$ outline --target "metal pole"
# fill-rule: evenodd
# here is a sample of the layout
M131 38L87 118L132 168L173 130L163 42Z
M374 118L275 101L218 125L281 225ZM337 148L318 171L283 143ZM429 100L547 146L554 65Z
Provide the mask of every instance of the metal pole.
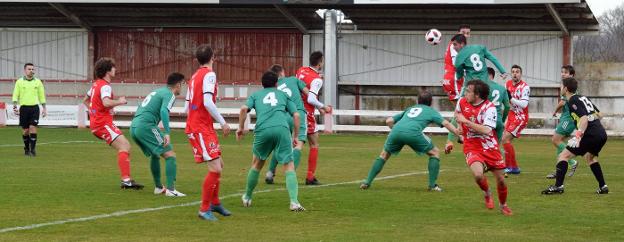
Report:
M324 70L323 99L325 104L330 105L336 108L337 102L337 81L338 77L337 72L338 67L337 63L337 14L336 10L329 10L325 12L324 45Z

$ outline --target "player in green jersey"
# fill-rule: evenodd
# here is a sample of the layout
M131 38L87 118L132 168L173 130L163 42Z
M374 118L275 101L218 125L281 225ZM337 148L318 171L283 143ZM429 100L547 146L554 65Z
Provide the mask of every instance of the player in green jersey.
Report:
M131 136L147 157L150 157L150 166L155 185L154 194L164 194L169 197L182 197L187 196L175 189L176 173L176 155L171 144L170 139L169 113L175 101L176 96L180 95L181 90L185 77L179 73L171 73L168 77L167 82L167 86L155 90L148 94L139 105L131 124L130 130ZM161 182L160 155L165 159L165 172L167 180L167 185L163 186ZM161 121L164 128L164 132L159 129L158 125Z
M301 151L307 139L307 133L302 131L307 130L307 124L306 119L301 117L306 117L307 112L304 107L302 96L302 94L307 95L309 91L304 82L294 76L286 77L285 70L281 65L276 64L271 66L270 70L278 74L278 78L277 89L283 92L294 102L300 117L299 128L300 131L298 136L292 138L296 142L293 151L293 156L295 171L298 167L301 159ZM269 164L269 168L266 174L265 181L268 184L273 184L276 168L278 163L275 155L272 158ZM293 120L289 118L289 124L294 125Z
M492 67L488 67L488 75L489 79L484 82L489 86L490 92L488 98L495 106L498 114L497 116L503 118L497 119L497 123L495 131L496 132L498 141L501 139L504 131L504 123L506 120L508 113L510 109L509 99L506 88L494 81L495 75L495 71Z
M453 47L458 53L454 61L456 73L456 79L464 77L464 82L460 92L459 96L463 98L463 93L467 82L477 79L480 80L489 80L487 69L486 59L493 63L500 73L504 81L506 76L507 76L506 71L496 57L483 45L467 45L467 40L465 36L461 34L457 34L451 39ZM452 141L456 140L452 133L449 134L445 148L445 153L449 153L453 149L453 145Z
M271 71L266 71L262 77L262 85L265 88L254 93L247 99L247 103L241 107L239 118L239 127L236 133L239 142L245 133L244 125L248 112L255 108L256 114L256 122L254 130L254 140L252 150L253 156L252 165L248 173L245 193L242 197L243 206L247 207L251 206L253 192L258 182L259 173L268 157L272 152L279 163L283 165L285 172L287 190L290 198L290 211L305 211L304 207L298 202L298 185L293 160L292 138L288 121L291 114L295 123L299 123L300 117L295 104L285 93L277 89L277 84L278 78L277 74ZM295 137L300 133L299 126L295 125L293 133Z
M430 138L422 132L431 123L446 127L450 131L460 136L459 131L441 116L439 112L430 107L432 102L432 95L424 90L418 97L418 104L409 107L401 113L387 119L386 124L392 129L387 138L383 149L379 157L376 158L366 180L360 186L361 189L368 189L371 185L374 179L379 173L391 155L397 155L406 144L419 154L427 154L429 158L428 168L429 172L429 191L443 191L436 183L439 172L440 164L439 152L438 148L434 146Z
M556 149L556 153L557 157L564 150L566 146L566 142L564 142L565 137L570 137L576 128L575 123L570 113L565 96L561 96L559 100L558 104L553 114L553 117L556 117L557 113L561 111L561 116L559 117L559 121L556 127L555 132L552 137L552 142ZM573 78L575 75L575 70L573 66L569 65L564 65L561 69L561 75L562 79L569 78ZM578 162L573 159L568 160L570 170L567 175L571 177L573 176L578 166ZM556 178L556 170L551 173L547 174L546 179L552 179Z

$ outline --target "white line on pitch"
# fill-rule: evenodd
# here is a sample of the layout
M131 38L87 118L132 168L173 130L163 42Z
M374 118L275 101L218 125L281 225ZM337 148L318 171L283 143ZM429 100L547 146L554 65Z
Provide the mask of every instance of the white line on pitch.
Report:
M58 144L63 144L82 143L94 143L97 141L65 141L61 142L45 142L39 143L36 145L41 145ZM0 147L20 147L25 145L23 144L2 144L4 145L0 145Z
M103 214L85 217L62 220L16 227L12 227L0 229L0 233L24 230L29 230L42 227L77 222L82 222L106 218L123 216L129 214L142 213L167 209L174 208L192 206L200 204L200 200L195 202L191 202L174 205L140 209L120 211L106 214ZM359 183L363 180L357 180L355 181L344 182L312 186L299 187L304 189L319 188L342 185ZM410 172L412 173L407 173L388 176L376 178L375 180L385 180L414 175L427 174L427 172ZM283 191L287 189L283 188L279 188L277 189L267 189L254 192L254 193L265 193L277 191ZM241 196L244 193L234 193L236 194L231 194L220 197L222 199Z

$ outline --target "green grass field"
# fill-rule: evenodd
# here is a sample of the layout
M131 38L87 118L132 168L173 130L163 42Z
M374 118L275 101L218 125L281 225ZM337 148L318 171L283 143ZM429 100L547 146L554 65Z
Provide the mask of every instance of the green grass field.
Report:
M369 190L363 191L357 188L384 144L385 135L347 134L322 136L318 172L318 179L325 184L339 184L313 188L302 185L307 165L307 147L304 148L302 165L298 173L300 201L308 210L302 214L288 211L288 196L284 188L283 172L278 172L275 185L266 185L261 179L256 191L267 191L254 195L253 208L242 208L240 200L251 158L252 134L239 144L232 136L221 140L225 164L221 192L223 204L234 214L215 223L199 220L196 216L202 183L207 170L206 165L195 165L185 135L177 129L171 136L178 155L178 189L188 195L185 199L152 195L153 185L147 160L135 145L132 151L132 172L135 179L147 186L143 191L120 191L115 152L84 129L42 128L39 133L38 157L32 158L23 156L20 130L14 127L0 128L0 232L4 229L108 214L123 211L172 206L164 209L126 214L0 233L0 241L272 241L624 241L624 192L624 140L611 139L601 153L601 162L611 194L599 196L594 194L597 184L587 165L582 161L575 176L566 180L566 194L553 196L543 196L539 192L554 181L543 178L554 169L554 149L548 138L523 138L515 142L523 174L509 178L509 204L515 214L511 217L502 216L498 210L485 210L482 194L473 181L461 153L457 149L450 155L443 155L439 183L445 190L441 193L427 192L427 159L406 149L388 162L379 177L412 174L376 181ZM439 136L433 138L439 147L443 145L443 137ZM493 189L493 178L488 175Z

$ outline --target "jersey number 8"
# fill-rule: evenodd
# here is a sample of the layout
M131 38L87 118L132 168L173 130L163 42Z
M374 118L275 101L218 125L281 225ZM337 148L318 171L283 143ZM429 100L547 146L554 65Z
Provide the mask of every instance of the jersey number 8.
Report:
M474 70L477 71L479 71L483 69L483 63L480 59L479 55L477 54L472 54L470 57L470 61L472 62Z

